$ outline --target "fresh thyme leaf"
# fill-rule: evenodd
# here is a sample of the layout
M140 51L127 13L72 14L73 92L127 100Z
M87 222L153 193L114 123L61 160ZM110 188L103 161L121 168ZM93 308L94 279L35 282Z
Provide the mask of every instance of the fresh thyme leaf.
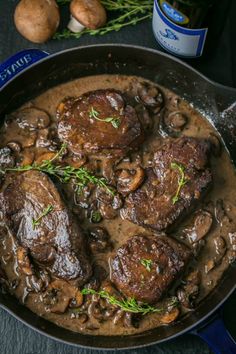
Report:
M53 211L54 207L52 205L48 205L43 211L37 219L34 219L33 217L32 222L33 229L35 229L35 227L39 225L42 218L46 216L52 211Z
M123 310L127 312L138 313L145 315L149 313L153 313L158 312L160 313L165 311L167 309L165 308L158 308L150 305L146 303L137 302L134 298L121 299L121 300L117 299L115 296L111 295L107 292L102 290L100 291L96 291L92 289L85 288L80 292L84 295L98 295L102 298L106 299L110 304L121 308ZM173 297L167 307L172 306L177 306L178 302L177 298Z
M173 204L174 204L179 200L179 196L181 189L188 181L187 177L186 179L185 177L184 166L182 164L174 162L171 163L171 168L177 170L178 170L179 174L178 183L178 187L176 192L172 199Z
M142 0L144 1L136 0L101 0L101 2L108 12L113 12L118 15L109 20L103 27L93 30L89 29L85 29L81 32L77 33L74 33L66 29L60 33L56 33L54 37L55 39L74 38L80 38L83 34L96 35L103 35L108 33L112 31L118 31L125 26L134 25L144 20L152 17L153 7L153 0ZM64 4L68 1L64 0L58 0L59 4Z
M97 210L96 211L92 211L91 217L91 221L95 223L99 223L102 219L101 213Z
M100 113L97 111L92 107L91 108L89 112L89 118L98 120L99 121L104 122L111 123L114 128L119 128L120 124L120 119L115 117L109 117L103 118L99 118Z
M34 163L32 165L28 165L20 167L12 168L6 168L5 170L1 170L0 172L3 173L10 171L22 172L23 171L35 170L43 172L57 178L61 183L68 183L69 181L73 181L76 187L76 191L79 193L90 183L104 189L109 193L114 196L115 195L115 191L112 187L108 186L106 179L102 177L98 177L94 175L84 167L76 168L69 165L64 166L62 165L58 165L54 164L55 160L59 159L64 153L66 148L66 144L63 144L58 152L52 159L43 161L40 164Z
M152 263L153 263L151 259L141 259L140 263L147 269L147 271L151 272L149 271L151 271Z
M113 126L113 127L117 129L117 127L118 129L121 123L119 118L114 118L111 122L111 123Z
M96 111L92 106L91 109L89 112L89 118L91 118L98 119L99 113L100 112Z

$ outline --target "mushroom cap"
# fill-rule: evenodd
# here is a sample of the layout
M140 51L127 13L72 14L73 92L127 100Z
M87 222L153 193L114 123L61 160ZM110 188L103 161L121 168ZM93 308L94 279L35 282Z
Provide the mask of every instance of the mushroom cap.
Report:
M59 26L60 18L59 10L57 4L55 0L21 0L16 7L14 15L14 19L15 25L20 34L24 37L32 42L37 43L41 43L45 42L53 36Z
M105 9L99 0L72 0L71 4L70 5L70 9L71 15L83 25L87 28L92 29L96 29L103 26L106 22L107 18Z

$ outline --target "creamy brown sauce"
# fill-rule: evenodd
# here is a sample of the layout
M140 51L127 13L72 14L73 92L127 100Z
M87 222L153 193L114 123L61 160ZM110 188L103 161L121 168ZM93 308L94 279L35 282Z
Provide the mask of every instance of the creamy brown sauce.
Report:
M211 162L213 177L213 186L210 191L195 210L205 209L213 215L213 223L207 235L202 238L200 243L192 243L195 237L193 227L194 212L183 221L171 235L193 249L201 248L183 276L183 280L193 269L198 270L201 277L200 290L196 300L196 304L212 291L235 256L236 238L232 236L236 231L236 174L227 152L222 146L220 155L212 158ZM2 220L0 239L0 264L7 277L6 287L16 297L35 313L63 327L75 331L97 335L125 335L142 332L161 325L160 314L151 314L142 317L137 328L129 325L128 320L114 321L115 315L105 320L96 319L93 315L89 316L89 310L79 308L75 309L70 308L63 314L51 313L44 304L42 293L28 291L33 280L31 276L20 273L17 265L16 254L17 245L14 236L4 225ZM62 99L67 96L78 96L91 90L111 88L127 92L136 80L144 80L133 77L123 76L102 75L100 76L86 77L61 85L50 90L24 105L25 108L33 106L44 110L50 114L51 120L55 121L56 108ZM212 134L218 136L213 127L196 111L186 102L177 97L171 92L163 88L165 99L165 107L172 111L179 111L188 117L188 122L180 134L200 138L208 138ZM29 136L18 129L9 128L3 127L0 134L1 147L6 146L9 142L17 141L23 146L23 150L19 153L24 164L30 164L40 156L48 151L47 146L35 146L35 142L39 140L39 134L44 138L47 134L47 127L38 132L34 132ZM129 238L138 233L150 233L150 231L128 221L122 220L119 216L112 220L102 220L98 225L106 229L113 245L113 249L117 249L121 245ZM162 112L153 117L156 121L153 131L142 146L139 151L132 153L132 161L137 160L139 155L143 155L143 165L147 166L152 152L160 146L164 138L160 134L157 123ZM109 260L112 250L92 255L92 261L106 269L109 278ZM73 193L69 187L64 186L67 196L67 201L73 211L78 213L78 209L73 203ZM94 225L85 217L78 217L78 221L84 230ZM216 244L216 240L220 236L223 240L222 250ZM219 206L219 200L223 201L224 209L220 215ZM178 286L174 285L169 293L174 295ZM180 306L181 312L180 316L189 310Z

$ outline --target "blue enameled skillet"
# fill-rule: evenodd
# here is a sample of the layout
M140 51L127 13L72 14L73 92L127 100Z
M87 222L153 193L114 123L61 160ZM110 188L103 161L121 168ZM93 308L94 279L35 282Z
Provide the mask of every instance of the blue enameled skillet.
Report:
M236 90L214 83L181 61L161 52L140 47L121 45L95 45L70 49L50 56L46 53L35 50L29 50L19 53L0 66L0 117L3 122L5 114L15 109L25 102L51 87L83 76L106 73L136 75L149 79L170 89L191 103L218 129L233 160L236 165ZM232 264L223 276L218 285L199 305L196 310L188 314L172 325L160 327L141 334L126 336L100 336L84 335L61 328L39 317L22 305L13 297L0 293L0 306L24 323L43 334L65 343L88 348L99 349L130 349L155 344L172 339L186 332L197 334L204 338L216 353L236 353L236 346L232 339L227 332L219 315L221 306L235 289L236 269Z

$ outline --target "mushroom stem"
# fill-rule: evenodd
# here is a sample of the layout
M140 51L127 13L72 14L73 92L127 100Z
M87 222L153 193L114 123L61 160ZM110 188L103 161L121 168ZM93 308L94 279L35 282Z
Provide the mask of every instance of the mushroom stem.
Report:
M85 26L81 24L78 20L71 15L71 17L67 27L70 31L74 33L78 33L82 31L85 27Z

